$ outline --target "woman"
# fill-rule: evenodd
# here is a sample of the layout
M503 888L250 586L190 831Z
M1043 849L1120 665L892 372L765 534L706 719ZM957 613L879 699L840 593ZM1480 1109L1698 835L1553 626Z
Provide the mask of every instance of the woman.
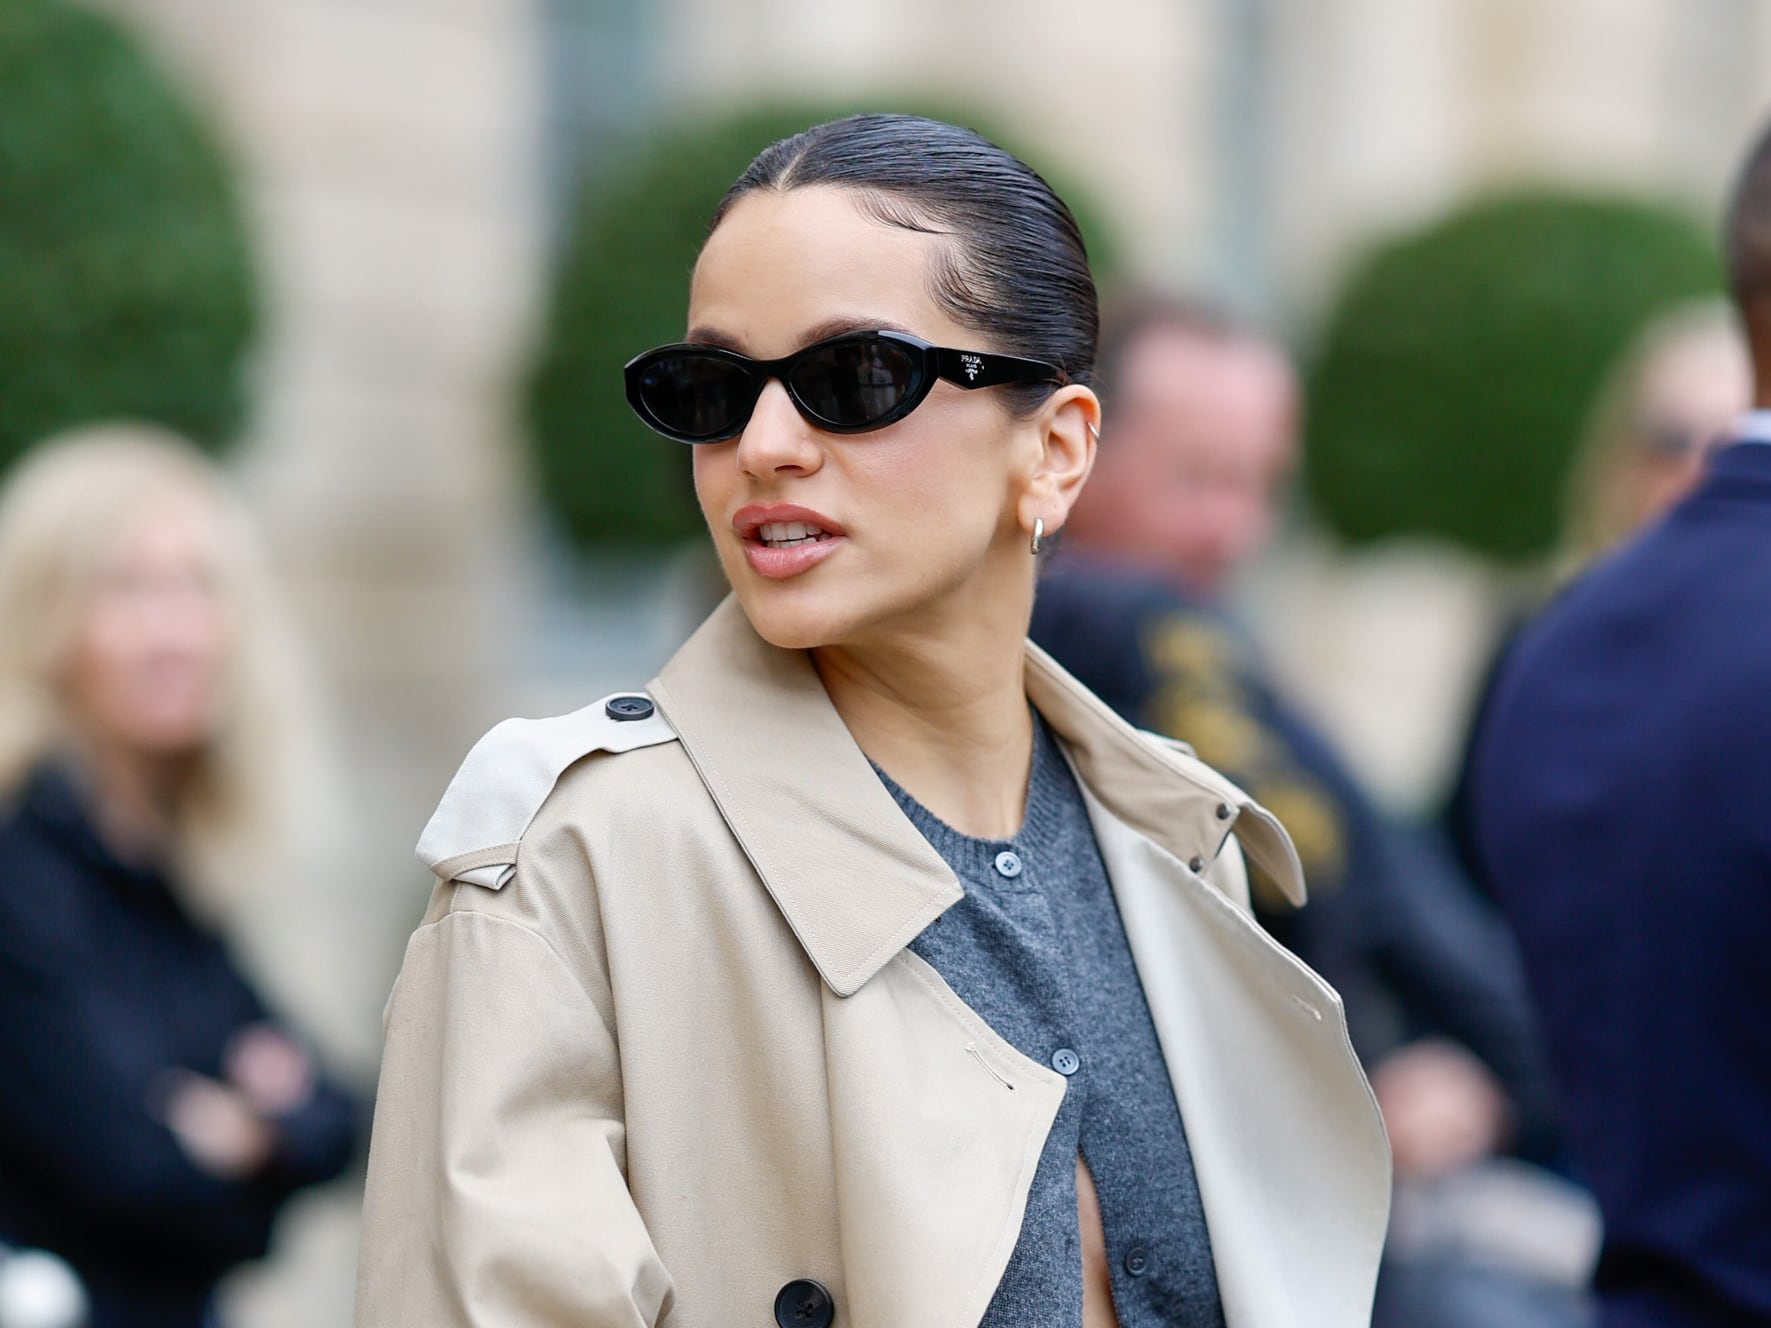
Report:
M1751 363L1735 314L1723 301L1690 303L1657 316L1639 335L1608 376L1571 473L1566 505L1568 550L1563 571L1569 577L1666 512L1697 484L1712 449L1729 435L1752 401Z
M440 882L391 1002L360 1269L359 1325L784 1325L1211 1324L1348 1328L1366 1321L1387 1205L1387 1152L1333 994L1252 925L1234 832L1295 895L1302 892L1289 842L1265 813L1182 751L1133 731L1025 642L1038 550L1059 530L1091 464L1100 406L1088 386L1096 327L1095 291L1071 214L1032 170L971 132L909 116L861 116L820 126L763 151L721 203L691 281L687 339L628 365L629 400L650 426L694 447L695 488L734 593L642 694L617 696L559 720L500 725L469 757L419 844Z
M267 1010L207 923L246 872L261 873L290 793L279 777L290 749L286 655L244 523L208 463L181 441L143 428L110 428L44 445L18 466L0 503L0 903L0 1242L48 1249L73 1264L91 1298L90 1328L193 1328L213 1322L213 1287L225 1271L264 1252L275 1213L296 1189L336 1176L354 1151L354 1104L318 1076L311 1054Z

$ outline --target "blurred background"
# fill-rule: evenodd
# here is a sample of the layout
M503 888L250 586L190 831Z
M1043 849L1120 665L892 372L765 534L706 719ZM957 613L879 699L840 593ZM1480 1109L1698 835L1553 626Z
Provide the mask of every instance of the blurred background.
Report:
M501 716L558 712L645 681L700 617L709 590L682 450L644 434L623 406L618 369L633 352L680 335L687 272L712 201L769 139L849 109L908 109L973 123L1045 172L1082 218L1105 290L1147 283L1206 296L1278 335L1297 353L1307 394L1303 470L1280 540L1237 583L1235 598L1275 673L1381 802L1400 815L1430 814L1446 796L1481 680L1500 638L1568 554L1567 489L1608 371L1655 314L1720 290L1712 233L1732 169L1771 102L1771 7L1758 0L1100 0L1084 9L1043 0L751 0L0 0L0 466L59 429L123 416L158 421L214 451L243 485L293 600L329 699L342 823L298 870L269 869L234 928L251 968L356 1085L373 1084L381 1005L430 885L410 846L466 746ZM238 1328L347 1323L355 1255L352 1184L344 1181L289 1210L272 1261L240 1277L228 1300Z

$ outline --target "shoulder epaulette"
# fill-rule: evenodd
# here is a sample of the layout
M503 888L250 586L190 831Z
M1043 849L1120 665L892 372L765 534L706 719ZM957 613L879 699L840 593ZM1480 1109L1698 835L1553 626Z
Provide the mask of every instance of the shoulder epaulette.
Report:
M620 753L675 740L677 734L646 693L617 693L569 714L545 719L509 719L495 726L469 751L418 841L417 856L439 878L499 889L511 879L521 838L562 774L581 758L595 752Z

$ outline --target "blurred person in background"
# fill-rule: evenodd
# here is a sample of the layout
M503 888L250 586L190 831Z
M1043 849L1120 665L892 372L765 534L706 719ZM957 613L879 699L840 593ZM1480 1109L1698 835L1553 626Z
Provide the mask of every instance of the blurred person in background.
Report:
M1255 874L1255 904L1261 921L1342 992L1354 1041L1372 1076L1404 1188L1435 1185L1506 1149L1545 1155L1554 1149L1553 1111L1516 955L1501 923L1428 836L1395 822L1372 803L1325 740L1273 688L1227 603L1230 581L1271 539L1297 459L1300 404L1293 367L1280 347L1207 307L1152 293L1124 303L1103 330L1100 371L1107 421L1095 470L1042 581L1033 618L1033 638L1130 720L1185 741L1257 794L1292 830L1311 885L1311 902L1295 913ZM1501 1272L1499 1254L1486 1264L1437 1254L1386 1268L1376 1321L1395 1325L1560 1325L1582 1321L1578 1298L1542 1277ZM1399 1194L1398 1223L1412 1212Z
M1115 451L1101 453L1085 499L1079 502L1063 540L1068 551L1091 554L1122 569L1145 571L1202 604L1223 602L1231 577L1268 546L1297 461L1300 402L1294 370L1283 349L1206 304L1156 293L1133 293L1110 309L1103 324L1100 357L1103 390L1114 396Z
M1564 574L1572 574L1662 515L1694 487L1712 450L1730 438L1733 426L1752 400L1752 368L1734 311L1723 301L1679 307L1655 319L1636 339L1602 388L1592 422L1572 471L1567 508L1568 556Z
M1634 339L1602 384L1568 478L1561 554L1547 576L1513 604L1490 661L1466 730L1458 776L1444 815L1450 841L1464 871L1488 894L1493 894L1474 841L1469 805L1474 751L1495 683L1523 628L1554 588L1568 583L1599 558L1662 516L1697 484L1712 452L1730 438L1740 415L1750 407L1753 391L1751 362L1735 310L1721 300L1678 306L1655 317Z
M1756 408L1738 419L1694 490L1659 521L1575 582L1522 632L1500 669L1476 741L1467 794L1471 832L1483 869L1519 936L1566 1103L1571 1150L1601 1207L1606 1232L1596 1275L1604 1328L1687 1328L1771 1324L1771 1024L1771 740L1771 132L1752 149L1727 218L1725 244L1732 287L1752 355Z
M213 466L181 440L142 426L114 426L46 442L20 462L0 497L0 1076L0 1240L54 1252L74 1266L92 1301L90 1328L194 1328L213 1324L212 1290L229 1268L265 1253L276 1213L296 1190L337 1176L355 1151L359 1108L324 1077L300 1037L279 1021L231 960L215 923L300 825L295 754L306 737L290 643L247 522Z

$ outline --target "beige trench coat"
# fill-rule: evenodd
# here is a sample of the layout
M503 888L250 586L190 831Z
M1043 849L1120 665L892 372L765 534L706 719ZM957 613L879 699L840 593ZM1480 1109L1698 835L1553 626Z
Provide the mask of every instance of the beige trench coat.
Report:
M835 1328L976 1328L1015 1246L1036 1162L1066 1087L1060 1074L1018 1053L970 1010L906 944L962 894L953 874L902 814L844 728L805 655L767 646L729 599L649 686L657 714L615 719L603 702L561 719L500 724L470 754L419 845L440 881L390 1000L360 1258L357 1328L746 1328L773 1325L776 1293L793 1279L816 1278L835 1298ZM1297 857L1276 821L1179 747L1133 730L1031 645L1026 686L1078 772L1189 1135L1229 1328L1354 1328L1367 1323L1390 1194L1387 1142L1332 991L1250 920L1238 845L1300 900Z

